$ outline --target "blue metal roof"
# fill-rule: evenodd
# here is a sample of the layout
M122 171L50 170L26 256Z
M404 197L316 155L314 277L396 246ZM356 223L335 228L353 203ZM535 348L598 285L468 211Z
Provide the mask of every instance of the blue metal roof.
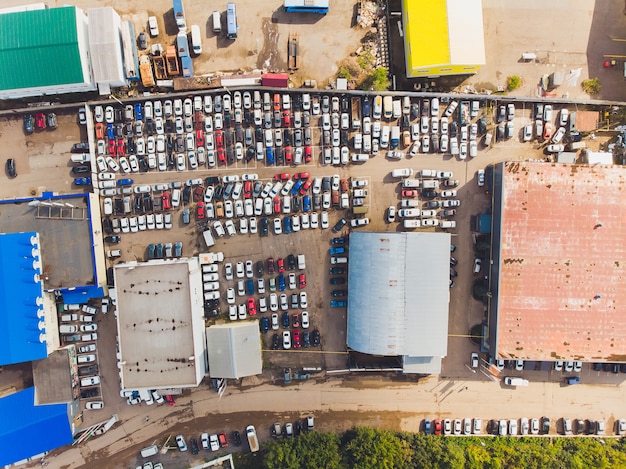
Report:
M67 304L78 304L87 303L89 299L94 298L100 298L104 297L104 291L102 287L92 286L84 286L80 287L61 289L60 291L63 297L63 302Z
M73 437L67 410L68 404L59 404L34 406L34 396L35 388L32 387L0 399L0 415L2 415L2 425L0 425L0 468L4 466L47 451L72 443Z
M19 363L40 359L47 357L43 312L41 308L43 289L39 276L42 272L38 233L32 232L24 233L0 234L0 344L0 365Z

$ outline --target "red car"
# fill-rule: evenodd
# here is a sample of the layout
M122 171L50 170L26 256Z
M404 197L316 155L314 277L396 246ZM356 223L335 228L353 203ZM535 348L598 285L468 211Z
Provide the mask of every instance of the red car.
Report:
M281 273L285 272L285 270L284 259L280 258L278 259L277 260L278 272Z
M285 164L287 165L291 165L293 162L293 156L291 146L290 148L289 146L285 148L284 153Z
M305 146L305 150L304 155L305 163L308 163L312 161L312 148L309 146Z
M35 125L37 129L42 130L46 128L46 119L44 114L42 113L37 113L35 117Z
M275 197L273 201L274 207L274 213L278 214L281 213L281 200L279 196Z
M218 440L221 448L225 448L229 446L226 434L225 432L222 432L218 434Z
M244 184L243 195L244 193L244 198L247 199L251 198L252 192L252 181L245 181Z
M290 127L290 112L289 110L285 110L283 114L283 126L286 128Z
M226 160L225 153L223 149L224 148L218 148L217 151L217 156L219 164L224 165L226 165Z
M175 406L175 399L170 395L165 395L165 399L167 403L171 406Z
M310 179L305 182L300 189L300 195L305 195L312 184L313 182L314 181Z
M122 139L118 139L117 142L117 155L121 157L125 156L125 148L126 150L125 141Z
M405 198L414 198L419 196L419 194L417 190L403 190L402 193L402 197Z
M169 210L171 207L170 197L170 193L168 192L164 192L162 195L162 205L164 210Z
M256 306L254 298L248 298L247 302L248 314L252 316L256 315L257 311L256 310Z
M196 143L197 147L201 147L204 146L205 141L204 140L203 130L196 130Z
M104 124L102 123L96 123L95 128L96 138L100 140L104 139Z
M434 420L434 434L437 435L441 435L442 433L442 425L441 420Z
M204 187L202 186L197 186L194 190L193 194L193 198L194 202L198 202L203 200L204 196Z
M114 140L109 140L108 143L108 151L110 156L116 156L116 141Z
M343 192L347 192L349 188L347 178L346 180L345 178L340 180L340 185L342 193Z
M273 107L274 111L280 111L281 107L281 99L280 94L276 93L273 97Z
M302 179L305 180L310 178L310 173L308 172L301 172L299 173L295 173L293 177L294 180Z
M301 273L299 276L299 284L301 289L305 288L306 286L306 277L304 273Z
M290 179L290 175L287 173L283 173L281 174L276 174L273 178L277 181L285 181Z
M201 201L197 203L196 210L196 217L199 221L200 220L205 218L205 206L203 202Z
M274 259L272 258L268 258L267 261L267 269L269 274L271 274L275 273L275 266Z
M223 147L224 145L223 135L223 131L221 130L217 130L215 133L215 143L218 149Z
M300 331L297 329L296 328L293 332L293 348L297 348L296 349L301 347L300 336Z

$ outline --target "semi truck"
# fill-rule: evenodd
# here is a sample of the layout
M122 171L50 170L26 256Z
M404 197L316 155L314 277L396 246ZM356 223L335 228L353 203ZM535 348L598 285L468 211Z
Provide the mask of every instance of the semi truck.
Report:
M361 129L361 101L360 97L352 97L351 101L352 107L352 127L355 131Z
M176 39L178 57L179 55L181 62L182 76L185 78L190 78L194 76L192 61L189 51L189 44L187 35L183 32L179 32Z
M186 21L184 9L183 5L182 0L173 0L173 7L174 17L179 30L179 32L186 32Z
M251 452L253 453L259 451L259 445L255 427L251 425L250 425L246 427L246 433Z

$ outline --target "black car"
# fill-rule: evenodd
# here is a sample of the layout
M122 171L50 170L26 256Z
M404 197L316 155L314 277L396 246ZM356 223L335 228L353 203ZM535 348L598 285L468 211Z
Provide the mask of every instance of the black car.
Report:
M478 135L482 135L486 133L487 127L487 123L485 118L481 118L477 120L478 128Z
M345 243L347 238L345 237L337 237L331 239L331 243L332 245L343 246Z
M71 171L72 175L85 174L90 173L91 169L89 165L80 165L72 168Z
M586 421L586 434L590 435L594 435L596 432L596 421L590 419Z
M6 160L6 171L9 177L13 178L17 176L15 161L13 158L10 158Z
M439 201L432 201L432 200L425 203L425 207L431 209L436 209L441 207L441 202Z
M593 363L593 370L596 371L602 371L602 364L600 363Z
M105 232L105 233L109 235L113 233L113 231L112 222L110 218L105 218L103 221L103 228Z
M223 113L224 121L224 127L226 128L230 128L232 123L232 117L230 111L226 111Z
M142 197L140 194L136 194L134 200L134 209L135 213L142 214L143 214L143 210Z
M287 266L288 270L294 270L296 267L296 259L294 255L293 254L289 254L289 255L287 258Z
M191 451L194 455L199 453L199 448L198 443L196 438L191 438L190 441Z
M349 100L347 96L342 96L341 99L341 112L346 113L350 112L350 105Z
M287 312L283 312L282 319L282 324L284 329L288 329L290 326L290 320L289 313Z
M331 293L333 297L343 297L347 296L347 290L333 290Z
M107 286L112 287L114 287L115 286L114 281L114 271L113 267L108 267L107 270L106 274L107 276Z
M419 117L419 106L417 103L413 103L412 105L411 103L411 108L410 113L411 119L415 119Z
M191 197L191 193L192 191L191 186L185 186L185 187L183 190L183 203L185 204L189 203Z
M430 114L430 101L429 99L426 99L422 100L421 112L422 116L429 116Z
M215 186L214 194L213 197L215 201L218 201L223 200L224 196L224 186L220 184L220 185Z
M117 235L113 235L115 236L108 236L104 238L104 240L106 243L113 244L117 244L121 241L121 237Z
M251 146L249 147L248 147L246 152L245 159L248 163L255 157L256 153L255 149Z
M450 123L449 127L450 137L453 138L457 136L458 130L458 124L454 121Z
M311 343L310 342L310 335L309 331L303 331L302 334L302 346L306 348L310 347Z
M345 278L341 277L334 277L330 279L330 284L333 285L341 285L345 284Z
M408 115L404 114L403 114L400 119L400 126L402 130L406 130L409 128L410 124L409 118Z
M205 178L205 183L208 185L218 184L222 181L221 180L219 176L211 176L213 177L209 177Z
M343 267L334 267L330 268L330 274L335 275L341 275L345 274L345 268Z
M98 366L99 365L95 364L94 365L82 366L78 367L78 372L79 376L83 376L97 374L98 372Z
M266 237L264 236L268 236L268 221L267 217L263 217L262 219L261 217L261 231L260 235Z
M318 330L314 330L313 332L312 330L312 342L313 346L319 346L320 344L320 333Z
M274 334L272 337L272 342L271 349L274 350L278 350L280 347L280 337L278 334Z
M260 260L256 263L257 276L262 277L264 274L264 262Z
M153 210L153 206L152 197L148 194L143 194L143 203L144 211L146 212L150 212Z
M77 143L72 146L71 152L76 153L82 153L88 151L89 151L89 143L87 142L80 142L82 143Z
M496 126L497 131L496 136L496 140L499 141L503 141L505 138L505 128L503 124Z
M238 126L235 129L235 141L241 143L244 141L244 133L242 128Z
M236 447L241 445L241 436L239 431L233 431L232 434L231 439Z
M343 147L344 146L348 145L349 139L348 131L346 130L341 130L340 133L340 143Z
M291 146L292 144L293 138L292 133L290 129L284 129L283 134L284 145L287 146Z
M81 398L87 399L88 398L97 397L99 394L100 389L98 387L95 387L87 389L81 391Z
M214 299L212 300L207 300L204 304L204 308L208 308L208 309L212 308L216 308L220 304L220 300L218 299Z
M342 218L333 226L332 231L335 233L339 232L346 224L347 222L346 218Z
M450 276L453 277L457 277L458 275L458 274L455 269L451 268L450 269Z
M301 201L299 197L295 196L292 199L292 211L295 213L299 212L301 207Z
M145 32L140 32L139 36L138 37L138 47L143 50L147 48L147 41Z
M428 190L423 190L421 194L423 199L433 199L438 196L436 191Z

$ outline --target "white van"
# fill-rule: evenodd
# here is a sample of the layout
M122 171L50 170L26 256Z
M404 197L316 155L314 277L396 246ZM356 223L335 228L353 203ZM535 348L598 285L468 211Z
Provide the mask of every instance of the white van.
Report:
M388 148L389 144L390 130L390 126L383 126L381 130L381 134L380 145L381 148Z
M221 32L221 16L219 11L213 11L212 15L213 31L216 34Z
M141 456L145 458L158 454L159 450L157 445L152 445L141 449Z
M303 270L306 268L305 255L303 254L299 254L297 258L298 268L299 270Z
M196 55L200 55L202 52L202 46L200 29L198 25L191 25L191 42L193 51Z
M414 220L409 219L405 219L404 221L403 219L403 227L406 229L420 228L421 226L421 220L417 219L412 219Z
M86 153L83 153L79 154L72 154L71 157L71 161L75 163L83 163L90 162L91 160L90 154Z

